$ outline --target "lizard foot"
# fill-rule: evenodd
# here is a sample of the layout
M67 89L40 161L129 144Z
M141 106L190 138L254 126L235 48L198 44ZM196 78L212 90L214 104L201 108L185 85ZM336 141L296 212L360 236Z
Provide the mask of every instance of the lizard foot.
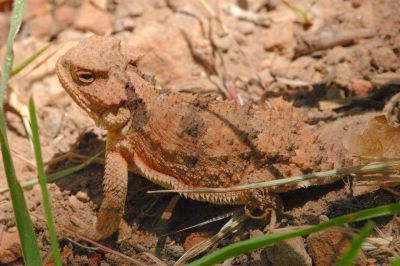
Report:
M105 227L101 229L103 231L98 231L98 228L94 226L91 226L78 233L81 235L90 238L91 240L98 241L105 239L112 235L115 232L109 233L111 230ZM129 225L125 220L126 219L121 219L117 232L118 232L118 238L117 243L120 243L131 238L132 234L132 231Z

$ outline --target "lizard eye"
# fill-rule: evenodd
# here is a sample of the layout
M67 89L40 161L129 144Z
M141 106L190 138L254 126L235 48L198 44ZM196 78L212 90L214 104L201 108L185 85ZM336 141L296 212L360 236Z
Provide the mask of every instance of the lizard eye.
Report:
M88 71L84 70L86 71L79 71L77 72L77 76L79 80L80 81L85 84L89 84L93 82L95 78L95 76L92 72Z

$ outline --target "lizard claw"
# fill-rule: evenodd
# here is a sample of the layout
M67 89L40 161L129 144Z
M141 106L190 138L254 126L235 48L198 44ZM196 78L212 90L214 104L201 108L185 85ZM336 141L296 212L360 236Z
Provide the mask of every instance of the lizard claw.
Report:
M270 208L261 211L263 212L259 215L254 215L249 208L247 204L245 206L244 204L244 209L246 216L247 216L252 219L260 220L264 220L267 216L270 212L271 214L272 209Z

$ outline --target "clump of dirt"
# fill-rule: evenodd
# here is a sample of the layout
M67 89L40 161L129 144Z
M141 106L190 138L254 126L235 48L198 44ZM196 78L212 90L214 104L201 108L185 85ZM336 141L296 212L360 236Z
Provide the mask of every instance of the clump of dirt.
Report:
M393 0L332 0L318 1L310 7L307 0L292 0L294 4L306 11L312 25L304 25L296 14L281 1L211 1L200 1L166 0L135 1L119 0L65 0L49 2L42 0L27 0L23 22L15 47L15 66L50 42L57 45L80 40L91 34L110 34L133 46L138 55L143 55L137 64L140 71L153 78L157 88L222 98L233 98L239 104L251 103L260 108L268 108L275 98L282 97L297 107L298 116L307 123L326 140L335 140L350 129L360 133L376 115L381 114L386 102L399 90L400 58L400 35L398 31L400 6ZM190 242L217 232L226 220L177 233L175 231L207 220L231 210L232 206L219 206L180 199L173 210L170 219L161 219L172 196L147 194L147 190L156 190L157 186L136 175L130 175L128 199L124 218L132 232L130 238L118 241L117 234L101 243L145 264L164 263L171 266L181 257ZM105 132L95 127L91 119L72 101L59 84L54 71L55 59L67 48L57 48L59 52L30 74L18 76L10 82L25 100L32 94L38 110L44 159L52 162L48 167L49 174L74 166L77 162L60 156L69 152L92 155L104 149ZM87 243L73 236L70 231L82 231L89 224L95 224L97 211L102 199L102 185L103 167L100 162L49 185L50 194L64 261L66 265L89 264L93 265L121 264L126 261L117 255L87 248ZM281 194L285 211L278 215L277 228L315 224L340 215L382 204L396 202L394 194L381 190L359 196L345 179L331 185L302 189ZM34 158L20 117L10 108L6 116L13 157L18 178L22 182L37 176ZM16 237L15 222L8 193L0 193L0 265L22 260L18 241L8 241ZM36 186L24 191L43 256L49 252L49 242L42 207L40 189ZM243 230L214 246L212 250L237 241L264 234L269 230L262 223L248 222ZM270 265L264 250L245 254L232 260L231 264ZM0 43L3 55L10 14L6 4L0 3ZM388 255L384 253L365 254L370 262L386 264ZM377 220L378 226L389 235L393 235L389 217ZM0 189L7 186L5 178L0 178ZM197 133L192 127L197 125L188 124L188 133Z

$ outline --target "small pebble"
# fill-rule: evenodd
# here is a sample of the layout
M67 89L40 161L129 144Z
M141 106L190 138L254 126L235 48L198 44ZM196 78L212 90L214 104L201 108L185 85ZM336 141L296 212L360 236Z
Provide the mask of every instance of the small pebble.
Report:
M264 234L261 230L257 229L255 230L251 230L250 233L250 239L257 238L263 236L264 236Z
M70 196L68 200L69 202L69 204L74 211L76 211L82 209L83 205L84 204L80 201L78 199L75 195L71 195L73 196Z
M140 4L136 2L126 2L128 3L124 3L117 5L116 12L115 11L116 17L127 17L129 16L134 17L141 16L144 12L144 7Z
M81 201L82 202L87 202L91 199L90 198L87 191L83 190L84 191L78 191L76 195L77 199Z
M176 245L172 245L167 247L167 251L169 254L175 258L180 258L184 253L184 248L182 246Z
M249 35L253 33L254 31L255 25L252 23L244 21L240 21L238 24L238 31L245 35Z

